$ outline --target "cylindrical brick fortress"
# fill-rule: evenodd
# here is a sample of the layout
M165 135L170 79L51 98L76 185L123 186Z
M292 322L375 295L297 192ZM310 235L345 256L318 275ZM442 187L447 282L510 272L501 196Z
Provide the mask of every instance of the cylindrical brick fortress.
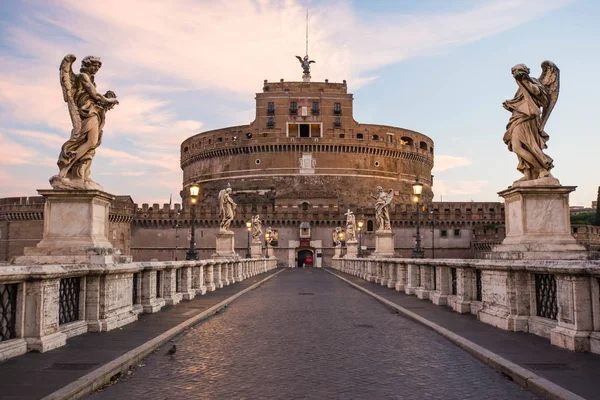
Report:
M256 119L250 124L203 132L186 139L181 146L181 162L184 189L195 180L201 186L202 204L215 206L218 191L230 185L234 191L236 201L248 204L309 201L314 202L337 199L339 204L365 206L378 187L395 190L394 204L410 204L412 199L412 185L417 177L424 185L423 203L432 202L433 141L421 133L397 127L357 123L353 118L352 94L348 94L346 83L313 82L283 82L271 83L264 81L263 92L256 95ZM182 197L187 200L187 190L182 190Z

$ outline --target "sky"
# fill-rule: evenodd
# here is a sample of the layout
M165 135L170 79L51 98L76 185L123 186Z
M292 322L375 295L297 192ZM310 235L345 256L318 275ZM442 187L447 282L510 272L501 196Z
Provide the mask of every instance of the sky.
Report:
M508 151L502 140L510 114L502 108L502 102L513 97L517 86L509 71L514 64L526 63L534 77L540 76L542 61L551 59L561 70L559 99L545 128L550 136L546 153L554 159L553 175L564 185L576 187L569 204L590 207L600 184L597 162L600 145L596 119L600 82L594 78L600 68L600 2L592 0L332 0L259 0L197 1L104 0L99 2L3 0L0 5L0 197L36 195L36 189L49 188L48 179L59 171L56 162L61 146L70 136L71 124L58 79L58 67L65 54L76 54L75 72L86 55L100 56L104 64L96 76L98 91L113 90L121 103L108 113L102 142L93 161L91 178L115 195L130 194L136 203L168 203L170 194L177 203L183 174L179 166L179 145L188 136L207 130L249 123L254 119L255 93L261 91L263 79L300 81L302 72L295 55L305 55L305 11L309 9L309 51L313 81L348 82L348 91L354 94L354 119L362 123L389 125L420 131L435 142L434 201L501 201L497 194L519 178L516 155Z

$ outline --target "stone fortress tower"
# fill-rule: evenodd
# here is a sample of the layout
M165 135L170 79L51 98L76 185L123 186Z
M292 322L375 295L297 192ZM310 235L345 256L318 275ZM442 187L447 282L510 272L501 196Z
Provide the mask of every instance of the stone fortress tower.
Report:
M430 203L432 198L433 141L421 133L397 127L357 123L353 117L353 96L347 92L347 83L313 82L264 82L262 93L256 94L256 119L248 125L231 127L200 133L185 140L181 146L181 167L183 171L183 186L186 187L195 180L201 187L205 205L215 204L217 191L230 184L239 203L259 207L269 204L279 207L301 207L305 202L310 206L329 205L355 207L366 206L378 186L394 189L397 203L407 204L411 203L412 184L417 176L424 185L424 201ZM188 190L183 190L184 203Z

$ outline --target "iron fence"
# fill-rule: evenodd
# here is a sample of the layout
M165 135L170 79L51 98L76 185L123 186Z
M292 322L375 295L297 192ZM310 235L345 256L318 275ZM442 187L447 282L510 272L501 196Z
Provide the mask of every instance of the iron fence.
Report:
M457 293L457 272L456 268L451 268L451 293L452 295L456 295Z
M482 285L481 270L475 270L476 291L476 301L482 301Z
M134 305L138 304L138 287L139 277L139 273L133 273L132 295L132 305Z
M535 274L536 301L537 311L537 316L556 320L558 311L556 295L556 280L555 275L549 274Z
M162 283L161 285L162 276L161 271L156 271L156 298L160 298L161 296L161 291Z
M63 278L60 280L59 295L59 325L79 320L79 299L81 279L80 277L72 277L70 278Z
M0 342L11 339L16 338L16 318L17 298L18 284L0 284Z

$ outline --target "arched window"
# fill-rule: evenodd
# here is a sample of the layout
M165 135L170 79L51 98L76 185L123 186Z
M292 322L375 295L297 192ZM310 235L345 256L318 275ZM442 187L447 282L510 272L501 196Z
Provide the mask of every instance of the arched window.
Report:
M307 202L303 202L302 205L302 210L304 211L308 211L309 207L309 203Z
M426 142L422 141L420 143L420 149L427 150L428 150L428 147Z
M401 137L401 144L411 146L413 146L414 142L412 138L408 137Z
M372 220L368 220L367 223L367 231L369 232L373 232L374 228L373 227L373 222Z

